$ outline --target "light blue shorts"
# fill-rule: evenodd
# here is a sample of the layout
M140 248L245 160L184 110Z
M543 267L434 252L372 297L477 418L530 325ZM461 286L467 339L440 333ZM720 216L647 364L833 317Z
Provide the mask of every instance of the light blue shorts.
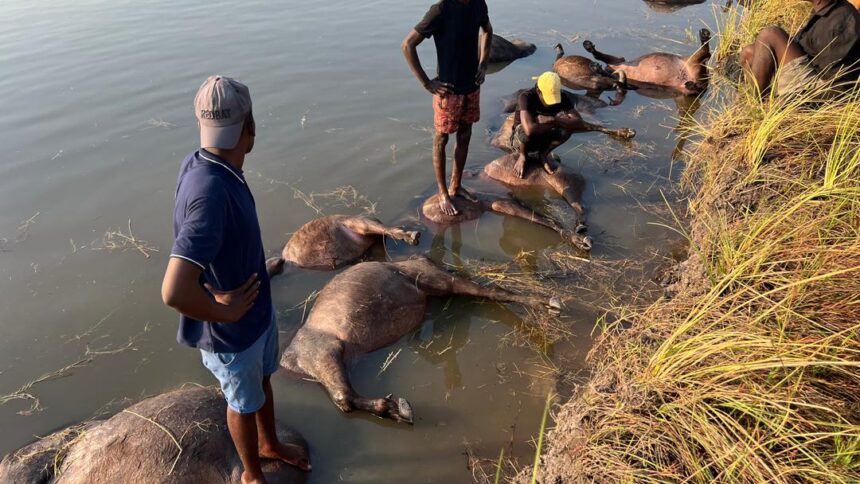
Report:
M201 350L203 364L219 381L226 400L231 409L242 414L253 413L261 409L265 403L266 397L262 386L264 377L274 374L279 367L278 342L278 332L274 310L272 320L267 330L247 349L238 353L214 353Z

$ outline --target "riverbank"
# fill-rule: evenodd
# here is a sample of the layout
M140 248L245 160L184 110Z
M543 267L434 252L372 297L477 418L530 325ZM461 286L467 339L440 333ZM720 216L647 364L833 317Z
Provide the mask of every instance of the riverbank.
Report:
M687 260L679 265L667 296L647 307L619 307L589 356L590 380L555 414L555 428L547 434L537 480L546 483L579 481L602 482L728 481L732 482L853 481L860 479L860 347L857 336L860 326L860 94L810 107L815 95L789 102L771 99L760 102L754 89L742 81L736 61L737 52L762 26L778 24L795 31L808 14L809 2L760 0L747 10L735 7L721 28L713 87L729 93L718 106L711 106L695 130L698 141L690 148L684 182L690 192Z

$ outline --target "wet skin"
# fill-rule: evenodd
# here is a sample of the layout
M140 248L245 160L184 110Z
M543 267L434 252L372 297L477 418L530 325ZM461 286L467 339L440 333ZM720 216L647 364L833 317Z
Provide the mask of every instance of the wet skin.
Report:
M218 484L233 484L250 481L244 474L244 464L232 442L227 426L224 397L212 387L188 386L141 401L105 420L90 421L49 435L7 456L0 464L0 482L52 482L87 483L112 482L204 482ZM260 460L261 476L271 482L304 483L308 474L299 469L310 470L307 445L300 435L281 425L275 426L272 413L272 435L260 435L262 444L256 458ZM181 440L182 452L178 454L171 436ZM277 449L268 442L279 442Z
M360 258L375 244L380 242L384 236L405 242L410 245L417 245L420 237L420 232L408 230L402 227L391 227L383 224L375 218L363 216L329 215L312 220L297 230L285 245L280 256L269 259L267 265L270 276L282 273L285 265L317 270L332 270L343 266Z
M706 65L711 55L709 44L711 33L706 29L701 29L699 33L701 47L688 57L683 57L672 54L660 53L648 54L628 62L624 57L615 56L598 51L593 42L587 40L583 42L583 47L599 61L606 63L608 71L614 73L623 73L626 77L627 82L630 86L660 88L672 90L682 94L693 95L703 92L707 87L707 69Z
M585 221L585 211L581 199L584 181L581 176L562 165L555 172L548 174L542 169L535 167L527 167L523 178L518 176L515 168L517 155L507 154L493 161L484 168L484 173L489 177L511 187L537 187L555 192L564 199L574 211L577 218L577 233L584 233Z
M460 214L452 216L446 214L438 210L437 195L432 196L425 201L422 208L422 215L429 221L438 226L445 227L458 224L481 217L484 213L489 212L505 215L529 221L553 230L564 240L569 241L575 246L583 250L590 250L593 244L590 237L585 234L585 226L581 225L572 231L566 230L554 220L525 207L514 198L496 196L485 194L477 194L475 202L462 199L456 201L461 208Z
M425 257L399 262L366 262L358 264L337 275L322 289L305 323L298 331L281 357L281 366L292 374L316 380L323 386L336 406L344 412L359 410L384 418L409 424L413 424L413 411L407 399L391 396L370 398L361 395L352 388L348 378L345 365L350 359L385 347L416 330L424 321L428 298L455 295L470 296L505 302L514 302L536 308L549 309L561 306L557 301L515 294L492 286L484 287L445 271Z
M553 71L557 73L566 87L577 90L585 90L595 97L601 92L609 90L615 90L617 95L610 101L610 105L617 105L623 102L627 89L626 79L623 72L619 73L614 73L606 69L598 63L578 55L566 55L561 44L556 44L555 48L557 56L553 66Z

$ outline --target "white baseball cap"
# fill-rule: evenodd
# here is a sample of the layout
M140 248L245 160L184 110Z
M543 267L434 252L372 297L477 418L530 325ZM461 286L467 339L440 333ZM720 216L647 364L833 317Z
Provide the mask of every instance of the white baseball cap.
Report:
M247 118L251 113L252 104L248 87L240 82L228 77L216 75L209 77L200 87L194 100L195 114L200 126L201 147L206 148L210 147L224 149L232 149L237 145Z

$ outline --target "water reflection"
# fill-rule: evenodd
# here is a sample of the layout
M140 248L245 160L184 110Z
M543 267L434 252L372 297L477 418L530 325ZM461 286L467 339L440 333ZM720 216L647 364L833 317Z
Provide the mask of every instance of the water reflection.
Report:
M683 151L685 145L689 137L688 129L694 124L694 116L701 106L701 98L704 94L696 96L684 95L680 95L675 91L651 87L642 87L636 90L636 93L645 97L661 100L672 99L675 103L677 119L677 123L672 130L672 135L676 135L677 141L672 151L671 159L675 160L679 159Z
M430 363L443 369L445 390L449 392L463 386L462 375L457 358L458 352L470 342L469 333L472 318L460 316L456 321L450 321L462 311L455 309L449 313L447 309L452 300L448 299L445 309L437 318L426 321L421 331L413 333L408 339L408 347ZM455 307L461 303L454 303ZM444 317L447 313L448 317Z
M644 0L647 6L651 8L652 10L663 13L670 13L689 6L701 4L707 0L667 0L663 1L657 0Z

